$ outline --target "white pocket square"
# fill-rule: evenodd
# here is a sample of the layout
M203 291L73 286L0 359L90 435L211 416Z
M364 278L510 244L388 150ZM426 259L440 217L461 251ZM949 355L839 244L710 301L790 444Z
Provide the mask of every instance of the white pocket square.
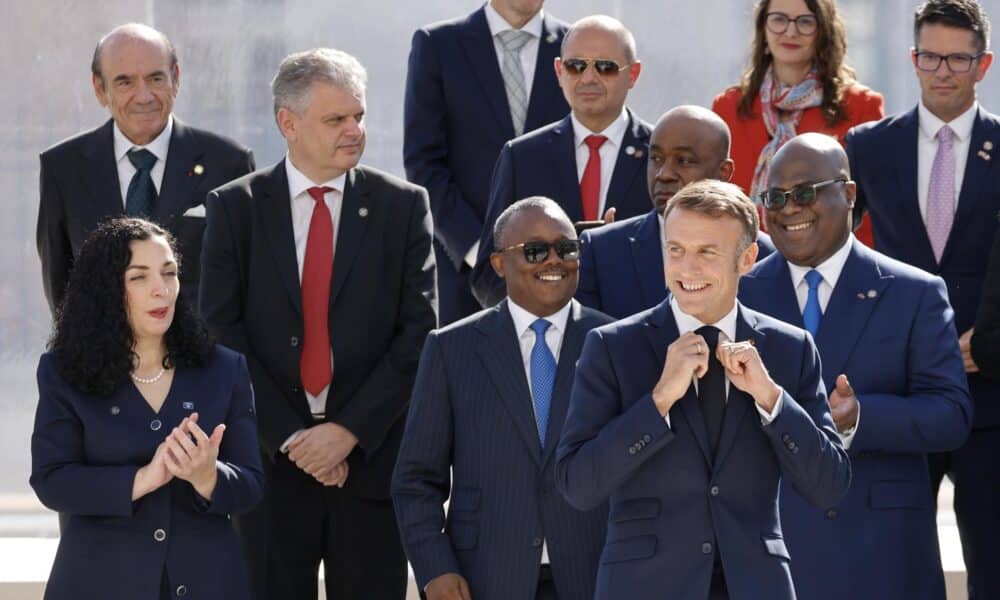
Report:
M199 217L204 218L206 215L205 207L203 203L192 207L182 214L186 217Z

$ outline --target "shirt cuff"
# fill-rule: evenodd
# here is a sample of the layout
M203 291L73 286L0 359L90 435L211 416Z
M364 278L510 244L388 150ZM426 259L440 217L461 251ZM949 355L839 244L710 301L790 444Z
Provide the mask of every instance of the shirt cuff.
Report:
M783 397L784 391L780 388L774 405L769 413L755 403L753 403L760 416L762 425L770 425L780 414L783 404Z
M288 437L280 447L279 450L282 453L287 454L288 450L288 446L306 429L299 429Z
M845 450L849 450L857 431L860 421L860 414L861 408L859 403L857 416L854 425L844 432L838 432L838 436L840 439Z
M464 255L464 261L470 268L475 266L476 260L478 255L480 244L477 240L473 245L468 252Z

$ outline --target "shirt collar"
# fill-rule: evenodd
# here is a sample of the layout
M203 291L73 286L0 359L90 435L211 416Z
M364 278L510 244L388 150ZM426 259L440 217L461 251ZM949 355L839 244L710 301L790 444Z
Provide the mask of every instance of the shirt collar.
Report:
M950 122L946 123L930 112L921 100L918 106L918 124L922 135L929 140L935 138L940 128L947 124L952 130L959 141L967 141L970 137L979 105L977 101L968 109Z
M142 146L135 144L125 136L115 121L113 127L114 149L116 163L122 160L129 151L134 148L143 148L149 151L156 156L159 161L164 160L167 154L172 133L173 125L173 117L171 113L168 117L166 125L159 135L148 144Z
M519 340L529 328L533 322L540 318L544 318L551 323L550 327L565 333L566 326L569 316L570 308L572 304L572 300L556 312L546 317L540 317L531 313L516 303L508 297L507 299L509 311L514 324L516 334Z
M485 6L485 14L489 30L492 38L504 31L514 29L496 10L489 1ZM541 37L543 26L543 10L538 10L540 11L519 30L532 35L536 39Z
M837 251L818 266L813 267L798 265L788 262L789 269L792 279L793 287L796 288L801 284L807 272L814 269L820 273L824 281L834 288L844 266L849 256L854 240L853 234L851 234L846 242Z
M330 187L343 194L346 181L346 172L335 178L323 183L315 183L294 166L289 156L286 155L285 164L289 187L290 198L293 199L304 193L311 187Z
M696 318L683 312L680 308L675 297L671 297L670 304L677 327L680 335L697 330L699 328L706 325ZM709 324L719 329L722 335L726 336L727 340L732 341L736 339L736 326L738 303L734 301L732 309L716 323Z
M572 111L570 115L574 133L575 147L579 147L585 143L585 138L590 135L604 135L607 139L606 144L609 143L616 147L620 145L629 124L629 119L627 111L624 106L620 115L601 132L592 132L579 121Z

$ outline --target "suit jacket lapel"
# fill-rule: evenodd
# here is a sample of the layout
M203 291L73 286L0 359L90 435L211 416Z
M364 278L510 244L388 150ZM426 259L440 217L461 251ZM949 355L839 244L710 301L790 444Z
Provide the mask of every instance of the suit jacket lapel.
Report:
M342 206L337 233L330 297L330 306L332 307L345 282L354 262L364 237L368 222L379 216L374 212L379 208L372 203L366 183L364 172L356 168L348 172L342 200Z
M476 346L482 363L516 427L537 464L541 466L541 447L530 393L519 344L516 336L506 299L482 317L476 327L486 337L483 343Z
M182 214L188 209L195 190L203 175L194 173L192 169L204 152L193 133L180 120L175 117L166 163L155 210L157 220L164 222Z
M496 122L501 125L504 139L514 138L514 130L510 110L494 44L485 15L485 9L481 8L471 14L463 31L462 44L465 49L470 70L483 88L484 96L496 116Z
M792 282L788 263L777 251L773 258L769 257L761 263L758 270L752 275L748 276L766 283L768 290L766 297L766 310L759 304L757 308L771 316L804 329L804 323ZM759 292L759 297L763 296L764 292Z
M723 418L723 423L714 465L718 469L732 449L742 421L751 409L755 414L757 409L751 408L755 403L752 397L739 389L730 382L727 403ZM736 341L749 341L755 346L760 348L765 335L755 329L756 323L755 317L747 312L743 306L739 304L738 309L736 333Z
M113 129L113 121L109 120L105 125L92 132L91 141L83 145L83 156L84 166L80 170L82 187L88 191L93 203L96 214L100 217L124 215L124 200L122 196L114 152Z
M897 189L899 193L899 201L891 204L899 207L899 214L885 216L886 220L899 223L900 227L908 228L913 236L914 242L925 256L923 264L932 265L936 264L924 221L920 213L917 185L918 169L918 139L919 131L918 112L916 107L896 120L895 126L898 131L898 137L894 145L897 149L896 156Z
M575 371L576 363L581 351L588 329L579 322L581 318L581 305L573 299L562 342L553 391L546 437L546 445L542 450L542 465L544 466L554 453L555 448L558 443L567 412Z
M669 302L669 295L655 310L650 316L647 322L648 326L645 330L649 341L656 357L656 365L663 365L666 357L667 347L680 336ZM677 402L670 412L671 424L676 426L675 419L682 417L686 422L701 451L710 470L712 462L707 430L694 387L690 385L684 396Z
M629 125L624 136L616 159L615 166L609 186L605 204L605 208L616 207L620 210L627 204L629 190L636 178L640 176L646 164L646 150L649 144L648 135L639 127L639 123L632 112L628 110Z
M865 329L867 323L883 292L892 280L892 276L882 276L878 267L876 255L854 240L852 249L839 277L822 318L816 341L821 353L824 379L830 388L839 374L844 372L848 359Z
M982 108L978 108L972 132L962 187L959 194L957 208L951 230L942 257L941 264L945 264L951 256L953 246L968 228L975 213L975 209L984 189L991 189L988 176L992 165L992 160L982 158L980 152L985 152L988 157L991 153L984 150L984 143L988 141L995 148L1000 142L996 132L982 116Z
M549 134L549 141L552 147L548 154L549 160L553 162L553 171L558 182L562 197L554 199L563 207L572 222L583 220L582 202L577 171L575 137L571 119L568 114Z
M552 73L555 58L559 55L560 47L557 24L546 14L543 19L543 28L538 48L536 63L525 122L525 133L547 124L544 115L545 107L549 105L551 97L561 93L558 83ZM508 110L508 123L510 121Z
M284 159L276 165L267 176L259 182L260 189L253 189L253 195L261 213L261 222L266 225L264 229L281 279L292 303L301 317L302 310L301 288L296 253L287 176Z
M641 292L643 306L650 307L660 302L666 295L666 286L664 273L663 254L657 211L653 210L638 223L634 231L634 235L629 238L636 274L636 279Z

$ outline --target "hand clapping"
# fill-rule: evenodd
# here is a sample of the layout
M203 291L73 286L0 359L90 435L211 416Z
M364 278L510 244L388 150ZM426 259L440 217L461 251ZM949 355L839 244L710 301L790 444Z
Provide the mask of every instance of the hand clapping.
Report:
M193 413L181 422L168 436L161 446L166 446L165 465L170 474L178 478L189 482L202 497L210 501L217 479L216 462L225 427L224 423L216 426L210 437L197 425L198 413Z

